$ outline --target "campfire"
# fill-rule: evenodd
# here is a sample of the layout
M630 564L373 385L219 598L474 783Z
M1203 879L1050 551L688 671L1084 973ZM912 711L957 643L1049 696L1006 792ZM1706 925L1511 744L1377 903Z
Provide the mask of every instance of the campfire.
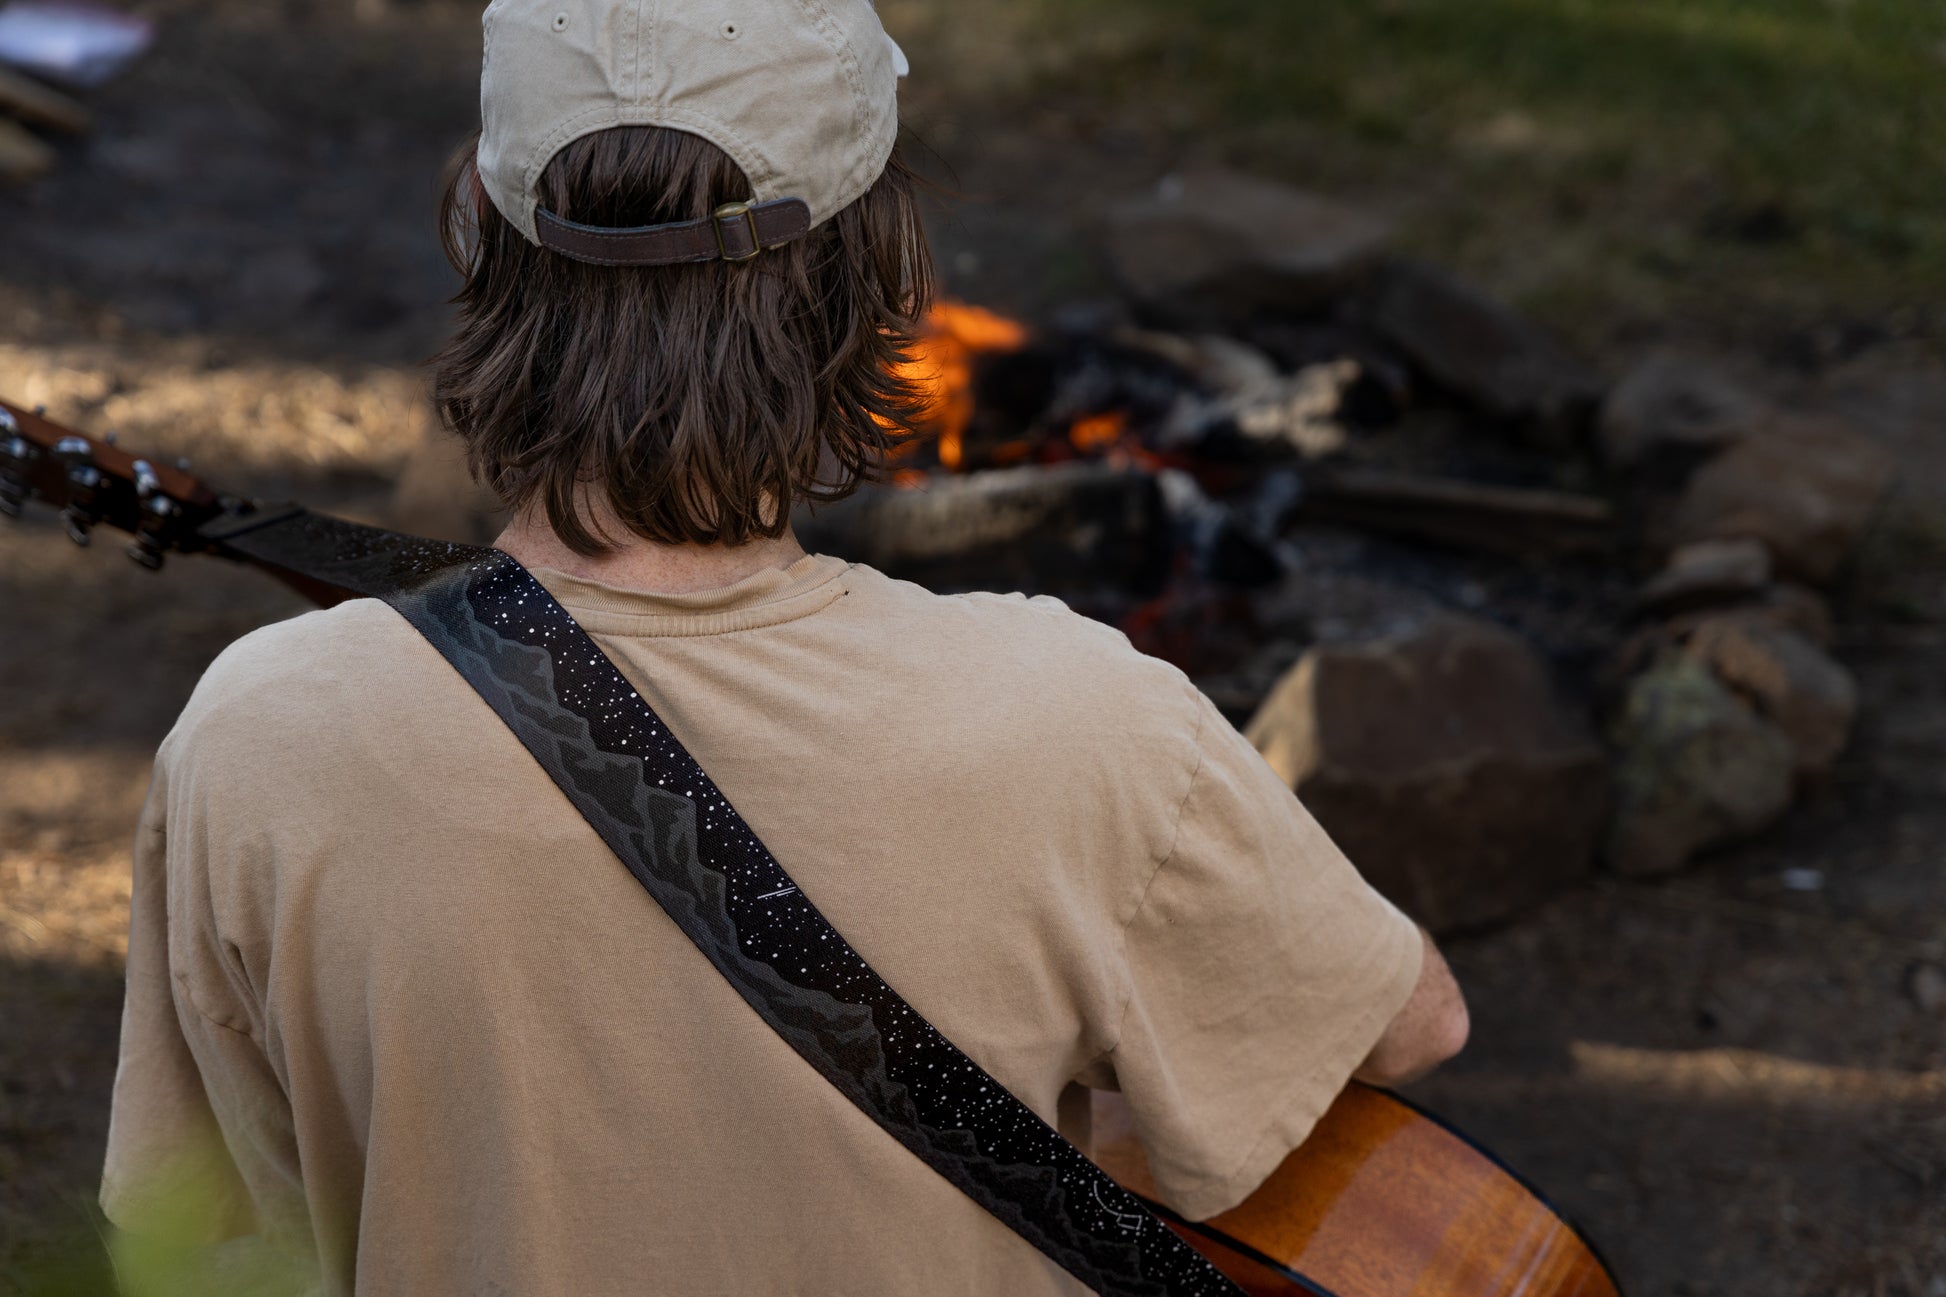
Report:
M1499 919L1596 865L1653 873L1767 826L1842 748L1854 705L1849 677L1822 651L1829 620L1815 588L1834 573L1888 479L1883 455L1843 426L1778 410L1700 364L1654 357L1612 389L1506 306L1436 269L1389 256L1378 224L1327 201L1238 176L1203 176L1114 211L1105 238L1126 298L1028 323L958 300L939 303L908 366L927 394L926 435L900 448L888 483L799 519L805 542L946 592L987 588L1053 594L1182 669L1247 733L1367 872L1425 922L1447 928Z
M906 371L927 396L922 437L899 446L890 483L907 496L876 493L806 522L818 542L945 590L1015 586L1033 593L1054 593L1123 629L1143 647L1196 674L1242 659L1262 629L1242 593L1270 586L1304 564L1289 535L1301 517L1378 534L1439 540L1456 554L1599 551L1613 530L1606 500L1356 464L1351 441L1401 419L1395 390L1349 353L1286 369L1235 339L1086 321L1038 328L982 307L948 299L935 306ZM1266 692L1228 683L1218 690L1241 721ZM1400 552L1371 561L1425 568L1427 557Z

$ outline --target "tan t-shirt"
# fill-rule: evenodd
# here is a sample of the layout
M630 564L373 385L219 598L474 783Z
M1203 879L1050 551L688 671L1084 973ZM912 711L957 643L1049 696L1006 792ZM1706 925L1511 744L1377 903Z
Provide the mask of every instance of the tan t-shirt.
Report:
M256 1234L316 1257L325 1291L370 1294L1054 1294L1081 1287L886 1135L778 1039L668 920L474 693L399 616L364 600L257 631L216 661L161 750L137 845L128 996L102 1199L117 1225L217 1240ZM1077 1082L1124 1092L1168 1202L1197 1218L1244 1198L1306 1133L1409 995L1422 955L1417 930L1366 885L1254 751L1179 673L1049 599L938 595L817 555L715 592L658 597L537 573L642 691L825 915L915 1007L1036 1111L1085 1139Z

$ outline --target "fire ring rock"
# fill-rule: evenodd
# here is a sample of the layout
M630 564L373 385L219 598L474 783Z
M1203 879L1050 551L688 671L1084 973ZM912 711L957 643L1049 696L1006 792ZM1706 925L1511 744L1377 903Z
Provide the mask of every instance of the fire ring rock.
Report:
M1491 418L1522 429L1544 444L1567 445L1592 417L1604 393L1600 378L1512 308L1432 266L1398 259L1377 272L1352 312L1362 323L1403 352L1432 383Z
M1525 641L1491 624L1443 613L1396 640L1315 647L1283 679L1247 727L1246 734L1373 884L1431 929L1448 930L1496 921L1548 896L1591 870L1605 820L1609 787L1605 754L1578 717L1558 702L1547 666Z
M1638 875L1671 872L1700 851L1752 836L1776 821L1791 801L1796 753L1784 731L1751 710L1702 663L1673 649L1630 682L1610 732L1617 754L1614 772L1617 807L1607 851L1609 862L1619 872Z
M1814 776L1829 770L1847 744L1857 712L1857 687L1850 673L1805 637L1757 617L1726 614L1704 619L1687 632L1685 648L1690 656L1710 667L1718 679L1747 700L1790 739L1796 754L1796 771L1801 776Z
M1608 395L1601 412L1598 428L1599 443L1609 464L1617 469L1656 474L1674 481L1705 460L1752 434L1772 412L1769 404L1703 360L1665 352L1648 358L1624 376Z
M1748 538L1767 545L1781 571L1822 585L1836 574L1871 518L1892 477L1891 459L1876 441L1832 419L1781 415L1698 469L1660 530L1660 543L1670 548L1710 539Z
M1116 205L1107 212L1103 231L1104 245L1118 278L1145 307L1179 324L1218 329L1257 315L1280 317L1322 308L1369 273L1391 237L1391 222L1326 198L1264 179L1210 169L1168 179L1153 194Z

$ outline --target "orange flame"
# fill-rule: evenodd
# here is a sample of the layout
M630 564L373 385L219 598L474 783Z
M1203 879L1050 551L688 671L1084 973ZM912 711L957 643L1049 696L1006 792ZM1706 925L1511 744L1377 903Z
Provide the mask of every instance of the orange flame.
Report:
M1026 344L1029 335L1024 325L985 309L944 300L932 308L911 360L895 369L897 376L916 383L925 398L925 422L937 428L939 462L951 472L959 469L964 459L963 435L973 413L972 368L978 354L1017 351Z

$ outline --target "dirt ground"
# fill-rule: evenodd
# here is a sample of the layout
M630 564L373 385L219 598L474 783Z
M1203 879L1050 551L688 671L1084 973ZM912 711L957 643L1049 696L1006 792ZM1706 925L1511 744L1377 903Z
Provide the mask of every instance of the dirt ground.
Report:
M1604 1246L1630 1294L1843 1294L1946 1297L1946 1007L1922 1008L1922 967L1946 968L1946 374L1930 347L1868 332L1761 375L1780 391L1849 412L1901 457L1900 490L1839 596L1839 655L1860 677L1864 712L1852 751L1776 832L1665 882L1601 880L1505 928L1455 939L1450 951L1476 1013L1472 1048L1416 1093L1543 1185ZM283 0L171 0L144 6L162 20L162 46L134 75L100 95L101 130L38 187L0 192L0 393L140 448L184 455L229 489L381 518L426 426L416 362L437 343L451 286L430 229L435 176L474 118L477 10L463 5ZM0 536L0 1291L100 1292L89 1210L113 1078L130 836L152 752L208 661L236 636L301 607L265 580L210 560L139 572L108 542L77 551L43 512ZM1150 183L1178 160L1139 131L1107 131L1044 106L984 112L945 89L912 88L907 109L965 201L935 224L942 264L956 294L1029 315L1101 289L1086 237L1096 201ZM1642 340L1632 321L1594 359L1613 368ZM1720 334L1707 319L1659 328L1701 346ZM429 506L403 523L437 531L463 525ZM1786 871L1815 871L1815 888L1786 888Z

